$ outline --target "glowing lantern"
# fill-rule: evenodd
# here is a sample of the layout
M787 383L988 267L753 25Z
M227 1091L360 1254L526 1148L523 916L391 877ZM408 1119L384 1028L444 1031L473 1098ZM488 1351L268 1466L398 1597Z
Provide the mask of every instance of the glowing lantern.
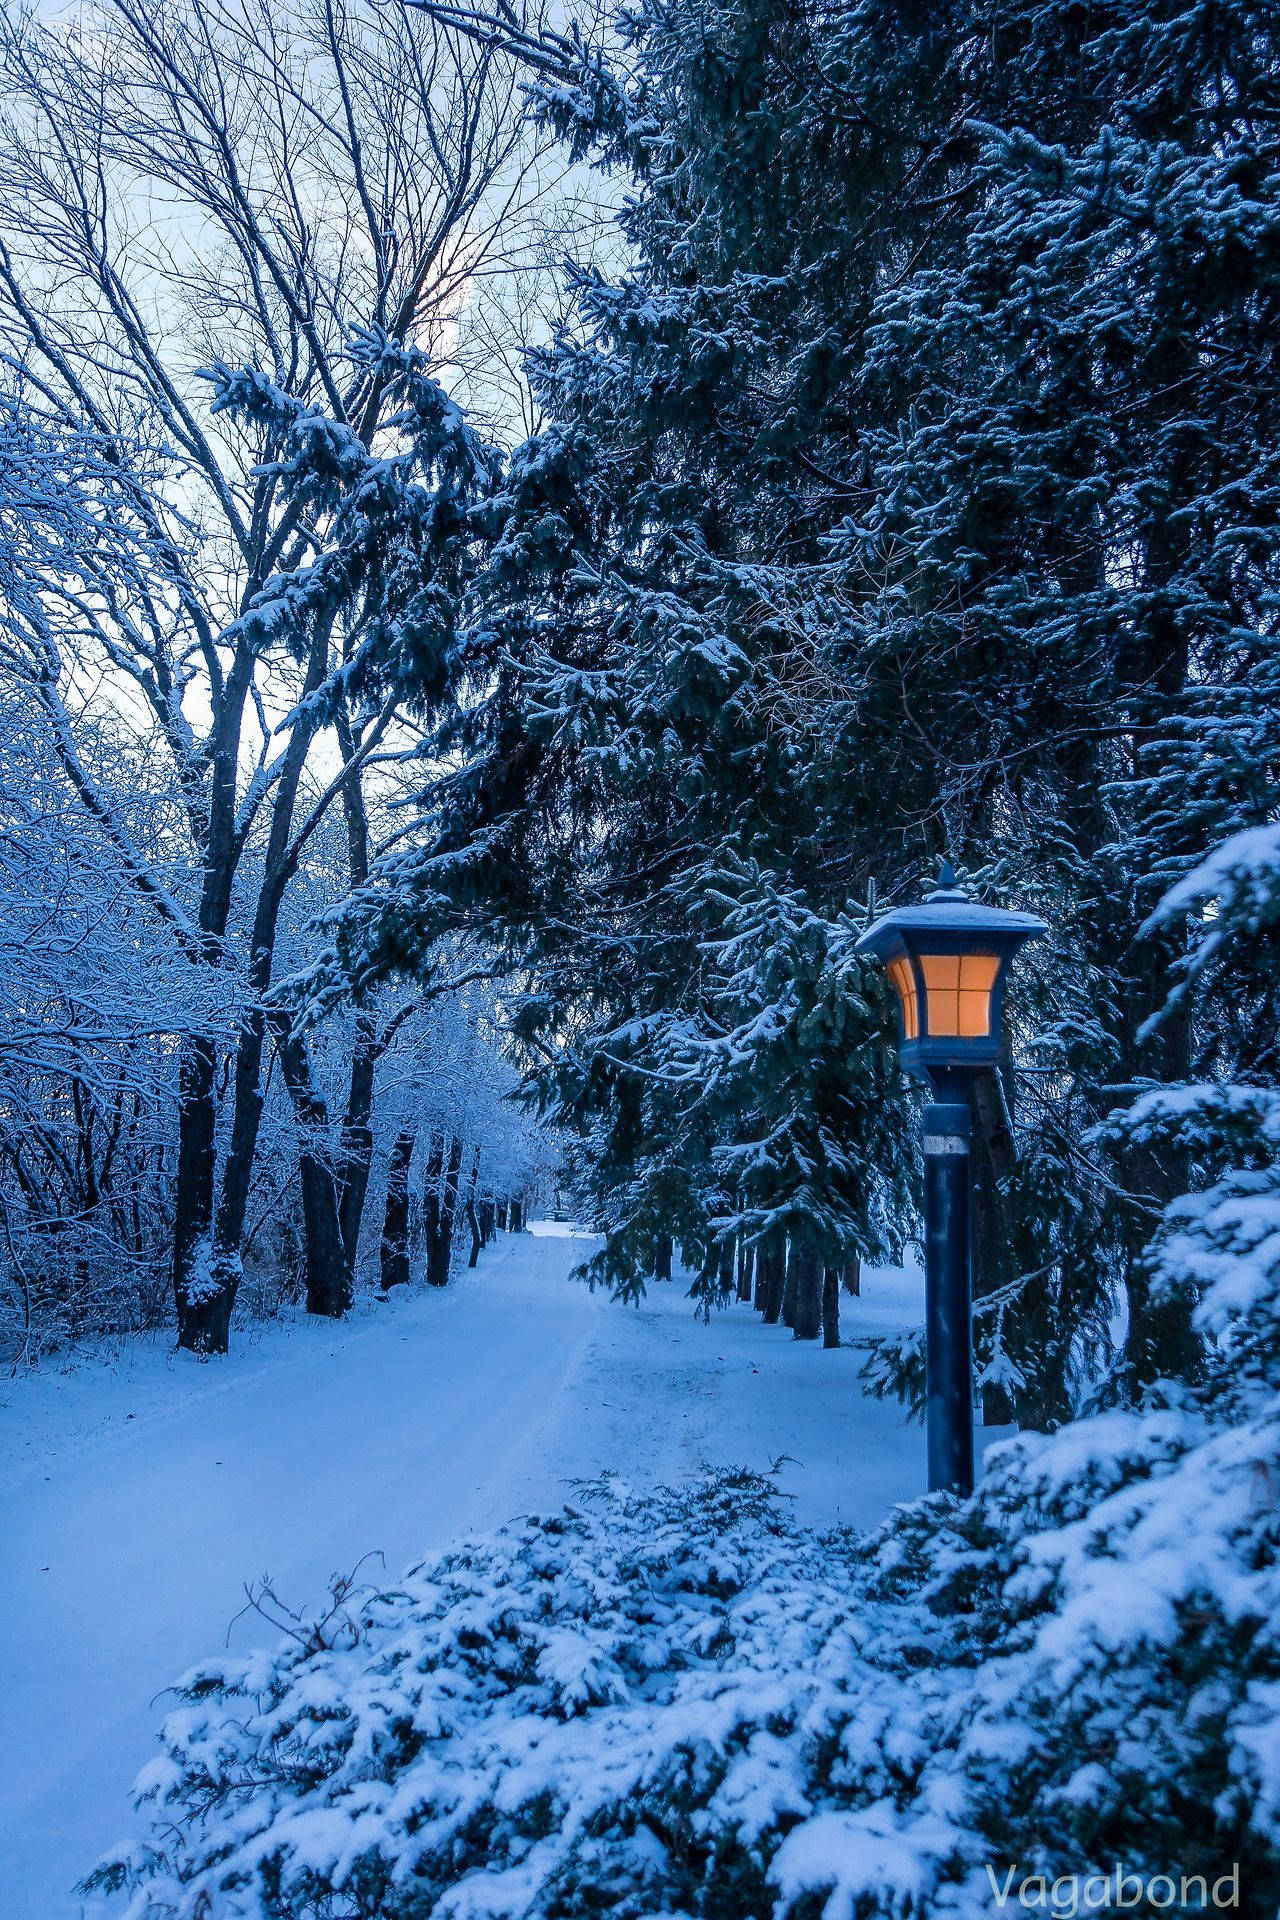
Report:
M958 886L951 867L944 863L937 886L919 906L895 909L876 920L858 942L858 950L881 957L898 999L902 1064L932 1081L939 1092L955 1087L958 1075L995 1064L1000 1052L1002 1008L1008 961L1023 943L1047 932L1046 923L1034 916L983 906Z

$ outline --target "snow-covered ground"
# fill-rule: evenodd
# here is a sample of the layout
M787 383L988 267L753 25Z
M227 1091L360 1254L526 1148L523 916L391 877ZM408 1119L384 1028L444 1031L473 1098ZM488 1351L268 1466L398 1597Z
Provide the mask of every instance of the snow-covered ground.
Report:
M862 1398L856 1347L829 1353L762 1325L750 1308L736 1305L700 1324L680 1286L659 1287L639 1311L616 1307L566 1277L584 1246L559 1230L500 1240L448 1293L372 1303L339 1328L302 1319L242 1337L231 1360L202 1364L160 1342L134 1344L113 1362L0 1383L0 1913L8 1920L68 1920L97 1911L70 1889L103 1850L132 1829L128 1790L165 1707L155 1696L186 1667L216 1647L276 1638L258 1614L243 1613L246 1583L269 1574L279 1595L299 1609L322 1601L329 1577L380 1551L391 1572L458 1535L565 1496L573 1481L613 1469L634 1485L674 1480L709 1463L763 1467L786 1455L781 1478L805 1520L868 1525L923 1486L923 1437L891 1407ZM918 1275L869 1273L862 1300L845 1302L845 1339L898 1328L922 1317Z

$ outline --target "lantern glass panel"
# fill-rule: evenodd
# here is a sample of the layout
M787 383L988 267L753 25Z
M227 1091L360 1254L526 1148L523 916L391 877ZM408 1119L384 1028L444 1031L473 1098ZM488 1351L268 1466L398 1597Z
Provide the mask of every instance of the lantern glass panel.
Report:
M922 955L920 961L927 997L928 1030L930 1035L975 1038L987 1038L991 1030L991 995L1000 967L1000 956L988 953L969 953L960 955Z
M906 958L899 956L888 965L887 972L897 992L901 1008L904 1038L911 1041L919 1037L919 1013L915 979L910 963Z

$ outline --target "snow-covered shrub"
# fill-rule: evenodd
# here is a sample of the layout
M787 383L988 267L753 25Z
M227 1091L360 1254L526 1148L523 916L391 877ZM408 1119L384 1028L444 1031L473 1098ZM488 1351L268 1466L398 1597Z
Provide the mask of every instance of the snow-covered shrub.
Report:
M1271 1086L1226 1080L1150 1090L1112 1124L1181 1158L1197 1188L1169 1206L1145 1258L1153 1287L1183 1291L1208 1354L1200 1384L1155 1386L1141 1403L997 1447L971 1500L935 1496L900 1509L869 1538L797 1529L767 1481L741 1473L642 1498L602 1483L571 1508L422 1564L392 1590L341 1597L326 1622L271 1652L212 1662L188 1674L140 1791L155 1809L151 1843L100 1868L99 1883L129 1892L128 1920L628 1920L980 1920L1007 1903L1061 1913L1086 1909L1166 1874L1153 1910L1203 1911L1212 1889L1260 1920L1280 1903L1280 1106Z
M1122 1868L1129 1888L1163 1874L1181 1913L1200 1911L1220 1885L1258 1920L1280 1904L1280 1102L1272 1086L1223 1077L1197 1086L1153 1088L1111 1123L1136 1142L1179 1154L1197 1188L1169 1206L1145 1258L1153 1285L1192 1299L1208 1358L1201 1385L1154 1387L1142 1403L995 1448L971 1500L935 1496L898 1510L874 1536L816 1535L791 1525L769 1482L744 1474L640 1498L602 1483L561 1514L523 1522L414 1569L396 1589L340 1598L326 1621L271 1652L212 1662L188 1674L140 1791L155 1808L151 1843L100 1868L99 1883L131 1892L128 1920L581 1920L866 1920L914 1915L987 1920L1002 1898L1061 1912Z
M930 1913L987 1920L1007 1876L1132 1872L1220 1876L1238 1863L1241 1911L1272 1914L1280 1897L1280 1416L1269 1397L1229 1396L1230 1420L1186 1397L1001 1445L974 1499L929 1498L898 1511L875 1536L817 1535L793 1526L768 1482L743 1474L641 1498L603 1483L572 1507L423 1563L395 1587L343 1601L324 1626L267 1652L212 1661L188 1674L140 1790L155 1808L151 1843L100 1868L100 1884L130 1890L129 1920L426 1920L582 1920L605 1911L621 1920L845 1920Z

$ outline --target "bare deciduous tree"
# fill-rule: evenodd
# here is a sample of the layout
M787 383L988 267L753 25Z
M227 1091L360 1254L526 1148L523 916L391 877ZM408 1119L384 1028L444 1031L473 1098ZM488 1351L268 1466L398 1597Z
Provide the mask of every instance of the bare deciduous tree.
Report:
M110 470L119 513L151 556L152 576L134 591L109 563L49 580L42 612L51 644L32 680L65 775L140 898L168 927L190 963L243 1001L223 1117L218 1029L193 1031L182 1041L172 1274L180 1344L208 1352L226 1348L263 1102L264 1058L273 1039L304 1138L320 1119L302 1037L271 994L282 905L307 840L332 806L345 809L350 879L358 885L370 860L365 776L396 736L398 701L352 692L362 635L352 618L300 620L290 591L323 556L330 528L285 486L264 431L239 413L210 414L204 374L215 363L247 366L373 451L395 444L394 404L373 360L348 354L354 332L421 349L447 368L470 287L512 239L545 189L523 120L516 63L421 14L349 0L313 0L283 22L265 0L209 0L159 9L107 0L68 23L9 18L0 29L7 102L0 124L0 348L58 423L92 436ZM308 1227L321 1265L313 1306L339 1312L345 1302L367 1171L376 1032L366 1019L352 1053L342 1165L303 1150ZM84 749L85 730L103 707L162 745L181 810L181 855L162 863L135 841Z

